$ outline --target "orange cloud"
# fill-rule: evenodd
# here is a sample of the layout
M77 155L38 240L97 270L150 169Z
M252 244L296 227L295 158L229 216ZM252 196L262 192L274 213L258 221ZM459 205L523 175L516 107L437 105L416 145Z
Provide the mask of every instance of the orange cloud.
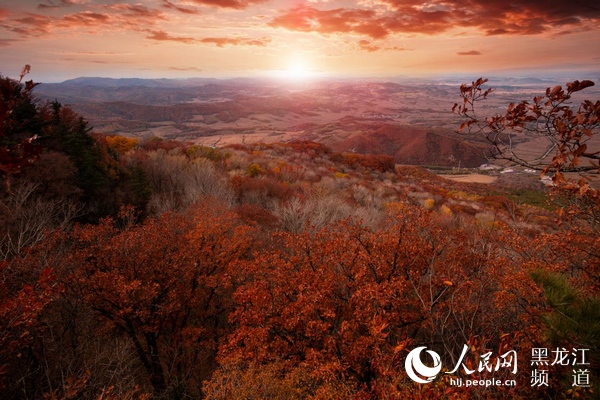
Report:
M111 22L111 16L107 14L98 13L90 11L85 11L79 13L69 14L64 16L59 24L62 27L81 27L79 26L87 27L100 24L107 24Z
M383 47L376 45L371 41L367 40L360 40L358 43L359 48L364 51L371 52L375 52L380 50L387 51L409 51L413 49L411 49L402 47L394 46Z
M117 12L120 16L127 17L146 18L151 19L145 21L150 21L154 19L166 19L163 13L158 10L149 8L139 4L132 5L128 4L117 4L105 6L105 9Z
M462 52L458 52L457 55L464 56L475 56L482 55L482 53L480 52L475 50L471 50L471 51Z
M37 6L39 9L56 8L66 7L75 5L84 4L90 2L87 0L46 0L46 3L41 3Z
M251 5L263 3L268 0L190 0L194 3L199 5L220 7L222 8L243 9L248 7Z
M199 40L189 37L175 37L170 35L166 32L162 31L149 31L150 34L145 38L158 41L170 41L183 43L190 44L195 43Z
M145 38L158 41L170 41L188 44L200 43L205 44L213 44L219 47L224 47L229 45L234 46L242 45L245 46L258 46L263 47L267 45L271 42L271 38L265 37L256 39L252 38L234 37L236 38L218 37L211 37L199 39L190 37L182 37L172 36L164 31L149 31L149 35Z
M520 0L515 3L504 0L448 0L438 3L420 0L380 0L380 4L388 5L387 11L376 13L374 9L364 9L342 8L323 10L314 6L302 5L283 11L269 22L269 26L304 32L314 32L322 34L351 33L368 36L374 39L379 39L395 33L412 33L433 34L442 33L455 28L475 28L487 35L532 35L555 32L559 29L565 34L575 27L596 27L600 21L600 7L592 7L585 1L574 3L566 3L562 0Z
M271 42L271 38L261 38L257 39L245 38L233 38L215 37L210 38L205 38L200 40L201 43L205 43L214 44L218 47L223 47L227 45L231 45L235 46L239 45L252 46L256 46L263 47L267 45Z
M373 43L367 40L360 40L358 43L361 50L367 51L369 52L373 52L377 51L381 49L380 47L372 44Z
M158 20L166 20L165 15L159 10L146 7L140 4L122 4L100 5L90 10L66 14L62 16L48 16L40 14L28 13L21 17L7 21L0 26L8 31L25 37L46 35L58 29L69 29L86 28L91 29L101 27L112 30L118 30L147 31L149 26L154 26ZM70 0L66 2L64 1L60 4L80 4L83 0ZM55 2L51 4L59 4Z
M414 49L402 47L397 46L393 46L391 47L387 47L386 50L393 51L410 51L414 50Z
M279 27L294 31L313 32L317 32L323 34L348 33L354 33L366 35L374 39L378 39L387 36L390 32L385 26L385 18L379 18L374 10L353 9L347 10L342 8L338 9L323 11L317 9L313 7L302 5L287 11L287 12L273 19L269 24L272 27Z
M165 8L169 9L173 9L186 14L199 14L199 11L189 8L177 5L168 0L162 0L162 6Z
M52 18L37 14L28 14L24 17L15 19L8 24L4 26L7 29L22 36L40 36L49 33L53 22Z

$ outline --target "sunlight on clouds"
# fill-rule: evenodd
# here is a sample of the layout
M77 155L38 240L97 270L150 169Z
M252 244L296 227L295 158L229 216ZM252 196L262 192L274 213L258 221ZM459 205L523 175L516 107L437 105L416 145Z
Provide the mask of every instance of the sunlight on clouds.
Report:
M548 6L545 0L530 0L516 13L501 0L473 0L467 4L458 0L293 0L22 0L10 2L0 0L0 14L5 34L0 43L5 68L17 70L24 61L38 64L63 62L64 55L46 55L47 50L72 52L68 66L60 66L72 74L136 74L142 68L171 75L174 60L194 58L190 66L197 66L207 75L235 74L240 76L269 71L268 75L292 81L302 81L321 76L444 73L450 71L477 71L536 66L558 68L567 63L597 70L600 43L597 39L600 10L590 10L578 2L569 7ZM111 69L111 64L123 66L126 62L131 68ZM100 71L97 61L105 62L106 68Z

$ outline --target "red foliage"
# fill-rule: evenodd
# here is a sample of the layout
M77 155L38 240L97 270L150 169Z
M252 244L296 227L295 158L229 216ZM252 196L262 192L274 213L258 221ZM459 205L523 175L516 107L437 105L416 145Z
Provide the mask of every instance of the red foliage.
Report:
M43 310L61 291L61 286L56 283L52 270L48 268L43 269L35 281L23 283L19 280L12 282L5 271L8 266L8 262L0 263L0 275L4 277L0 281L0 391L5 385L4 376L11 367L10 363L22 357L22 353L29 347L35 336L40 335L44 327L40 317Z
M497 195L495 196L487 196L480 199L480 202L496 210L506 211L515 210L516 206L515 202L509 199L504 196Z
M79 226L63 240L72 248L63 266L69 285L94 312L107 323L107 328L126 334L130 339L156 393L165 390L173 381L198 382L208 374L209 367L199 363L216 351L217 339L227 327L224 318L229 305L227 292L231 290L231 269L235 261L243 257L249 245L248 229L238 225L234 216L227 211L203 206L186 214L163 214L158 220L149 220L138 226L127 226L122 230L111 220L103 220L99 226Z
M328 147L323 144L311 141L293 141L286 144L297 152L306 153L312 155L313 157L320 156L325 154L329 154L331 151Z
M428 214L409 212L399 216L394 225L376 234L343 222L332 230L323 230L314 234L278 234L276 239L281 250L261 253L243 266L246 277L234 296L238 305L231 319L238 327L223 350L223 361L241 359L270 364L284 359L296 366L310 366L316 379L341 379L348 385L378 398L406 394L411 387L402 375L402 363L409 344L440 343L446 354L458 354L470 336L486 339L481 348L499 347L500 332L516 332L532 320L528 304L536 302L526 272L507 262L499 248L494 249L491 239L481 233L458 230L450 238ZM489 250L483 252L477 250L482 244ZM523 313L522 305L527 305L527 312Z
M279 224L278 218L270 212L264 208L260 206L253 204L244 203L234 209L234 210L241 220L248 224L252 225L257 224L264 227L271 229L276 228Z
M231 180L232 185L241 203L248 202L259 202L271 199L285 200L291 196L292 192L288 185L278 181L276 179L266 176L257 177L241 176L234 176Z
M159 137L151 137L145 140L144 140L139 143L139 147L148 151L160 150L169 151L177 149L184 151L186 147L187 147L185 143L179 141L173 140L164 139Z
M374 155L365 155L354 153L337 153L331 155L332 161L339 162L355 169L359 166L375 171L386 172L395 172L395 162L393 157L384 154Z

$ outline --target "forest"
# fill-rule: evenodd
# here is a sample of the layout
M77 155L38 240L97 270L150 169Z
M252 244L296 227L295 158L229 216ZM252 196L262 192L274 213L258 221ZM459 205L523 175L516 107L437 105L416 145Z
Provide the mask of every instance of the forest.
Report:
M392 156L336 152L312 141L208 147L153 137L141 139L95 133L85 118L61 103L37 101L33 81L23 82L26 69L20 79L0 78L0 399L564 399L597 397L600 366L600 198L594 183L584 179L598 171L598 154L587 148L586 140L599 132L600 102L585 101L578 109L566 105L571 93L587 88L589 80L554 88L533 101L508 105L506 113L487 120L475 118L476 105L490 94L482 79L460 88L462 99L453 110L467 120L459 129L486 136L495 148L494 156L553 175L553 188L517 192L507 187L452 182L419 167L396 165ZM542 118L555 145L551 158L534 163L520 159L510 146L511 134L537 129ZM436 353L422 354L420 364L441 366L427 383L417 383L407 374L408 356L421 346ZM457 378L471 385L455 385Z

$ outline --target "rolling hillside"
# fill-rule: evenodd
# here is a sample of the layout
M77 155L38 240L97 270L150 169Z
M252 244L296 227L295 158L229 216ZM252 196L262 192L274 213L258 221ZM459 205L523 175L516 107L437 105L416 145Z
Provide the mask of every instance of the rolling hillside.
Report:
M320 142L338 150L364 154L377 153L391 155L400 164L434 165L475 167L485 162L486 147L474 138L456 135L452 132L458 122L449 109L456 88L450 85L430 84L383 83L364 81L357 82L336 80L319 82L302 87L266 80L236 79L221 81L209 79L167 80L88 78L79 78L62 83L41 85L38 96L71 105L78 112L88 117L96 132L141 138L155 136L206 145L307 140Z

